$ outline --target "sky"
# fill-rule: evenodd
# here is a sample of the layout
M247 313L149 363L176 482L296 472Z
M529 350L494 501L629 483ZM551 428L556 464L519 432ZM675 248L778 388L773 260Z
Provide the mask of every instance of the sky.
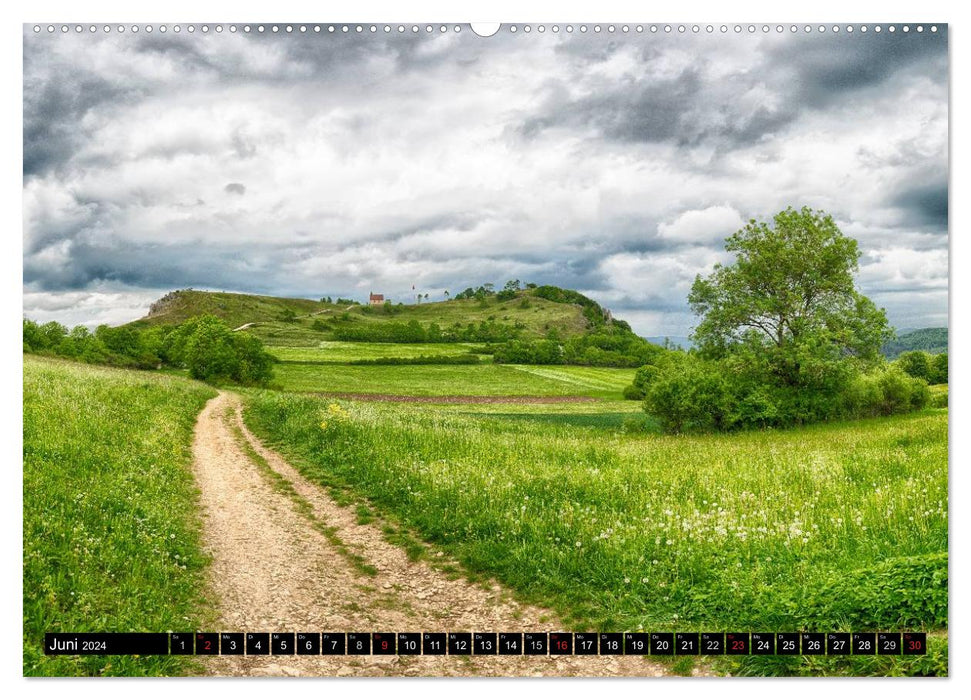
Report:
M143 315L152 301L173 289L188 288L316 298L327 295L364 299L372 291L408 304L418 292L436 300L469 286L512 279L577 289L602 304L644 336L687 336L696 322L685 301L694 278L730 261L723 240L750 219L768 219L789 205L828 212L862 250L857 283L899 329L948 325L948 73L946 29L889 33L777 31L675 32L567 31L504 29L488 39L463 30L403 32L314 29L266 32L179 32L82 32L24 28L23 315L72 325L127 322Z

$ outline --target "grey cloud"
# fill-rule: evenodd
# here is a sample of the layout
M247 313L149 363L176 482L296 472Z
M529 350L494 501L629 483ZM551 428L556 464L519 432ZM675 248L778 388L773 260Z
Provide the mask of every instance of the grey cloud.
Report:
M713 100L710 85L698 67L692 67L669 79L629 79L593 95L571 100L564 85L551 87L549 98L537 114L526 117L520 127L520 132L527 138L536 136L553 127L593 128L600 137L627 143L656 143L669 142L679 146L694 146L711 140L720 148L751 144L781 130L797 117L798 113L789 107L773 109L761 106L748 113L736 103L736 92L742 93L751 87L748 77L741 81L738 91L725 92L721 100Z
M640 79L630 74L611 87L583 97L569 98L566 84L551 85L546 101L535 113L524 118L518 130L528 139L557 126L593 127L599 136L623 142L642 143L672 142L678 145L714 144L721 153L750 145L785 130L806 112L821 109L842 99L851 99L866 88L878 86L900 73L916 72L937 82L946 82L946 28L938 34L837 35L794 37L768 43L764 49L753 49L754 64L732 74L714 76L705 51L699 48L699 60L672 80ZM570 56L574 63L585 65L600 63L612 55L617 43L600 43L592 38L558 45L557 50ZM776 107L741 104L738 98L753 88L763 88L776 97ZM653 45L642 48L638 58L645 68L664 54Z
M904 189L891 200L892 205L906 212L905 220L909 225L929 227L935 231L946 232L948 225L948 185L946 181L913 185Z
M316 244L285 242L251 245L244 249L231 244L209 243L202 239L175 244L125 242L116 235L97 239L92 237L75 239L71 242L69 258L59 264L53 263L40 252L36 255L26 255L24 261L24 283L36 290L83 290L95 284L114 283L134 288L178 288L182 287L244 289L259 293L269 293L288 282L287 278L294 264L311 256Z
M912 117L946 129L946 36L760 37L629 37L503 34L491 38L417 33L355 33L67 36L57 44L26 40L24 78L25 286L37 294L63 294L81 309L87 289L103 294L186 287L304 296L362 296L368 284L405 299L414 278L429 290L516 279L586 290L609 306L631 309L637 318L664 318L665 333L675 333L687 316L677 268L655 265L673 279L616 280L600 263L613 254L675 260L690 244L658 235L658 227L692 210L729 205L743 216L767 217L785 205L820 202L843 221L858 223L867 247L928 251L947 246L947 153L920 123L919 137L866 141L891 127L872 106L930 81L942 109ZM946 313L947 295L919 295L907 302L897 290L941 287L940 275L873 257L882 266L866 291L905 317ZM815 114L841 121L850 136L845 179L822 159L840 159L822 135L818 152L787 153L783 136L814 138L806 124ZM208 114L209 105L232 113L215 130L195 132L173 117L156 131L141 126L146 98L160 116ZM97 41L127 74L98 69L81 41ZM102 149L105 124L132 140L132 148ZM36 303L62 309L52 296ZM869 186L877 170L882 189Z
M898 73L907 71L926 62L936 63L943 68L947 55L946 27L937 33L898 32L879 35L828 34L823 37L812 36L780 43L767 53L766 64L786 66L794 73L793 95L799 98L801 106L812 107L827 104L840 97L853 95L868 87L880 85ZM936 82L946 80L946 70L921 72Z
M87 75L71 78L64 76L50 75L41 80L34 80L25 55L24 90L23 173L25 177L45 174L68 160L83 138L81 122L91 112L103 107L113 109L120 103L133 99L137 91L119 86L97 76Z

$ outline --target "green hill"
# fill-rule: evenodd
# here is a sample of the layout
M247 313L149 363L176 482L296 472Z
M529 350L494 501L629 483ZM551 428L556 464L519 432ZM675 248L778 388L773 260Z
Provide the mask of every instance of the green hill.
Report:
M234 328L245 326L247 331L261 338L267 345L314 346L325 340L410 342L407 333L417 325L425 332L434 324L440 333L459 341L486 342L504 340L509 338L532 339L545 337L552 331L565 340L596 327L613 324L627 328L626 322L612 320L609 313L592 300L576 292L545 286L503 293L417 304L388 304L377 306L220 292L180 290L169 293L154 303L145 317L133 322L131 326L174 325L194 316L211 314L223 319Z
M895 339L885 344L882 349L883 354L889 359L893 359L905 352L913 350L922 350L934 354L946 352L948 348L948 328L925 328L902 333Z

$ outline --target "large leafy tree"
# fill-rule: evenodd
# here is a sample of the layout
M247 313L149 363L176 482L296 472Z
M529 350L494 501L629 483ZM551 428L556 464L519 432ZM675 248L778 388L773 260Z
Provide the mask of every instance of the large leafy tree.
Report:
M693 311L702 319L692 336L702 352L710 357L735 356L751 369L772 375L781 384L796 387L816 383L849 360L864 364L878 362L881 345L892 336L885 313L855 289L854 280L860 254L856 241L844 235L829 215L805 207L797 211L790 207L776 215L770 223L753 220L726 240L726 250L736 255L734 263L717 266L709 277L697 276L688 299Z

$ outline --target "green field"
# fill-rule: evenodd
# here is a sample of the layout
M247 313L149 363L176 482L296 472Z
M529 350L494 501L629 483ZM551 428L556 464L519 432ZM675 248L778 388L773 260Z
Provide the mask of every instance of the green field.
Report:
M352 492L458 558L469 570L493 575L531 600L556 607L576 629L703 629L778 630L947 629L947 411L939 410L892 418L814 426L797 430L697 436L668 436L620 429L624 412L573 411L554 414L531 407L495 411L349 402L350 420L320 422L329 401L264 391L253 395L246 417L253 428L320 484ZM931 656L917 660L850 660L750 659L732 672L805 673L822 663L825 672L882 673L946 672L946 640L933 635Z
M595 392L590 395L609 396L613 394L620 396L624 388L632 383L635 373L635 369L564 366L511 365L517 370L548 379L573 385L580 388L584 392Z
M357 343L337 341L321 341L314 347L272 347L270 351L277 359L287 362L310 362L345 363L360 360L374 360L386 358L451 357L474 354L482 345L469 343Z
M481 343L340 343L309 327L314 315L346 312L306 300L292 309L302 314L294 323L271 320L289 300L212 294L201 301L238 320L260 313L266 319L247 331L264 338L278 361L270 390L244 389L247 423L308 477L347 501L360 501L414 538L449 552L471 577L494 576L524 599L553 608L574 629L740 631L921 629L931 633L927 657L756 657L711 660L715 672L758 675L947 675L948 434L947 385L932 388L934 408L907 415L786 430L666 436L639 403L621 399L635 369L494 364ZM212 391L170 369L165 374L111 370L25 356L24 441L24 674L180 674L188 668L177 659L43 658L34 642L45 630L158 630L199 627L213 611L201 598L203 566L191 477L186 469L193 420ZM476 302L449 302L405 309L408 317L443 323L443 308L467 313ZM473 356L479 364L352 364L358 361ZM367 401L367 397L459 397L456 403ZM385 311L355 312L355 323L382 323ZM347 419L326 410L335 401L349 410ZM352 401L317 394L351 394ZM550 398L532 404L522 397ZM545 309L536 322L550 322Z
M24 675L176 675L192 669L184 657L44 657L41 651L44 632L193 630L206 625L210 614L202 597L206 560L200 549L200 524L193 479L189 469L191 436L197 413L215 392L205 385L165 375L100 368L24 356L23 547Z
M591 370L593 376L587 376L587 368L524 368L486 363L481 365L361 366L342 364L280 364L275 367L275 383L287 391L306 392L403 395L408 396L581 396L620 399L622 388L633 378L634 370Z

